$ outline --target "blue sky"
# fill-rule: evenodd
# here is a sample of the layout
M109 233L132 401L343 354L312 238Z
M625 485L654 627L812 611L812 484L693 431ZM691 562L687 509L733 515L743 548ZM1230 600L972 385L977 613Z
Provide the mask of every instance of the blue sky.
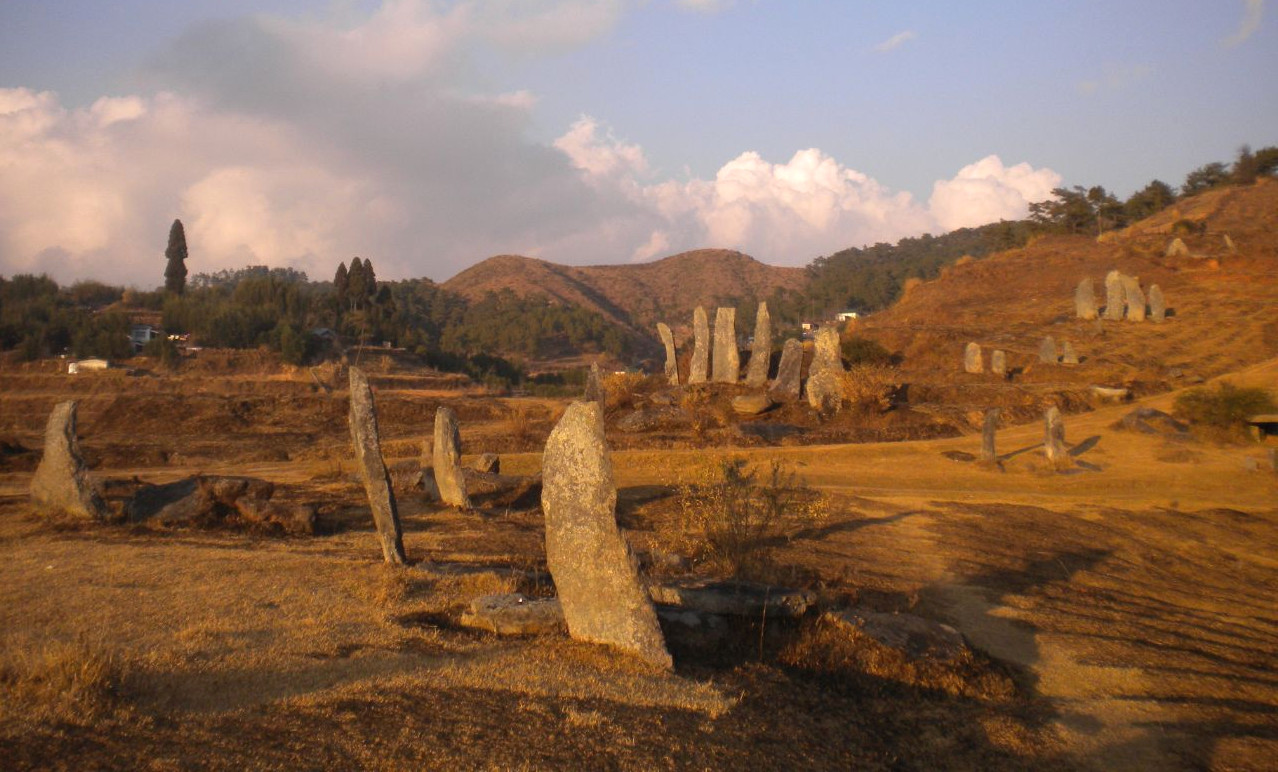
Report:
M611 263L650 259L701 246L738 248L771 263L799 265L843 247L1019 216L1056 185L1101 184L1124 197L1155 177L1175 185L1203 162L1232 160L1240 144L1278 145L1278 28L1263 0L1033 3L608 0L389 0L385 2L114 2L9 0L0 6L0 275L42 269L62 280L92 276L149 286L172 218L186 223L194 272L255 263L295 266L321 277L355 253L373 258L383 277L446 277L494 253L513 252L569 263Z

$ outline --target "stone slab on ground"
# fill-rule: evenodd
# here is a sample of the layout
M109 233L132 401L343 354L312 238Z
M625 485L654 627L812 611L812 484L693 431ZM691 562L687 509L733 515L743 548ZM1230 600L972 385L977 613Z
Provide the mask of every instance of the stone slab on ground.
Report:
M460 624L465 627L484 630L500 635L535 635L560 634L567 631L562 607L558 598L545 598L531 599L520 593L508 593L483 596L473 600L461 616Z
M900 651L912 659L930 659L944 661L956 659L969 650L961 633L951 626L915 615L902 613L894 614L855 609L828 612L821 616L822 621L871 638L884 646Z

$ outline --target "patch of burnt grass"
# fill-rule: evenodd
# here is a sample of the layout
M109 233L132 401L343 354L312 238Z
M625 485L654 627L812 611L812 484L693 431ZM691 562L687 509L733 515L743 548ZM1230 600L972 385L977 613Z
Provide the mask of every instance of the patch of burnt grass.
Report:
M82 638L71 641L51 641L25 646L10 644L0 653L0 719L51 720L74 723L94 720L121 705L125 668L119 655L104 646Z

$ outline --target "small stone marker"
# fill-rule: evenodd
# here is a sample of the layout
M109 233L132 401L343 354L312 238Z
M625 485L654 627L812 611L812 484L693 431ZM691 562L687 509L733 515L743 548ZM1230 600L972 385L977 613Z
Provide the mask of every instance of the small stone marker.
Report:
M772 345L772 338L770 316L765 302L759 302L754 333L745 382L747 386L758 387L766 385L768 378Z
M446 505L459 508L468 509L472 507L467 491L465 477L460 465L461 447L459 428L454 411L448 407L442 406L437 409L434 423L433 438L433 466L434 476L441 501ZM593 400L590 404L599 404Z
M707 314L703 307L699 306L694 311L693 319L694 345L688 381L689 384L700 384L706 382L709 370L709 327Z
M1111 270L1105 278L1106 296L1106 305L1104 313L1104 319L1112 321L1119 321L1124 317L1123 299L1124 295L1122 274L1116 270Z
M640 582L637 563L615 521L616 489L604 434L602 411L596 403L578 402L570 405L549 437L544 451L542 504L544 512L547 565L555 583L569 633L575 639L611 645L630 652L657 666L670 670L672 666L650 597Z
M1038 353L1038 358L1041 363L1055 364L1059 361L1055 342L1051 336L1045 336L1041 342Z
M1150 287L1148 300L1149 302L1149 316L1151 322L1158 323L1162 323L1166 317L1166 301L1160 286L1155 284Z
M1165 252L1165 256L1169 257L1182 256L1187 256L1189 252L1188 248L1181 238L1175 237L1169 244Z
M965 348L964 357L964 370L968 373L980 373L984 372L984 365L981 347L976 342L969 342Z
M57 512L64 512L95 520L102 520L108 513L107 506L92 482L78 445L76 434L77 401L65 401L56 405L51 413L46 426L43 455L30 484L30 499L37 508Z
M657 329L665 350L666 357L664 371L670 385L679 385L679 378L676 351L672 332L667 324L662 322L657 324Z
M1001 413L1000 408L990 408L985 411L982 434L981 461L988 464L997 463L997 456L995 446L995 437Z
M802 344L798 339L787 339L783 347L776 378L769 389L769 393L775 400L797 400L801 393L801 373L803 354Z
M766 393L757 392L741 395L733 398L731 405L735 413L742 415L757 415L765 412L772 407L773 403L771 399Z
M1007 374L1006 355L1003 350L994 350L991 355L991 364L990 368L992 373L1005 376Z
M1092 279L1088 277L1081 280L1076 289L1075 296L1076 316L1081 319L1090 320L1097 318L1096 301Z
M844 372L841 357L839 332L834 326L825 326L817 331L815 341L815 351L806 386L807 396L810 406L822 413L835 413L841 408L843 395L842 376Z
M1223 239L1223 243L1228 252L1233 253L1237 251L1235 244L1229 234L1224 234Z
M593 362L588 372L583 395L584 400L597 402L603 406L605 399L605 394L602 382L602 375L598 363Z
M712 358L713 380L716 382L736 384L739 378L740 363L735 330L735 308L727 307L718 307L716 314L714 332L714 348Z
M1048 461L1057 465L1063 464L1068 458L1065 446L1065 429L1061 415L1057 407L1053 406L1045 412L1045 455Z
M1069 341L1062 342L1061 359L1061 363L1067 365L1075 365L1079 364L1079 358L1072 345Z
M1146 314L1146 299L1141 289L1138 277L1123 276L1123 283L1124 294L1126 305L1126 317L1127 321L1144 322Z
M381 452L374 398L365 374L358 367L349 367L350 407L349 420L358 469L365 488L383 552L385 563L404 564L406 560L396 502Z

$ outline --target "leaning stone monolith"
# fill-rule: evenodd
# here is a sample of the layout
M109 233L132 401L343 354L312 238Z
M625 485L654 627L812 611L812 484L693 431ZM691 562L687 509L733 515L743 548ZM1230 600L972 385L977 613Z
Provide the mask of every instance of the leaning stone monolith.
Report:
M1154 284L1150 288L1148 297L1149 307L1149 317L1152 322L1157 323L1162 323L1166 317L1166 303L1164 295L1159 285Z
M433 466L434 476L441 501L448 506L469 509L471 504L467 491L465 476L460 465L461 447L459 428L455 414L451 408L442 406L437 409L435 418L433 436ZM591 400L590 404L599 404L596 400Z
M766 385L768 378L772 345L772 338L770 316L765 302L759 302L754 333L745 382L747 386L760 387Z
M801 393L801 374L803 354L802 343L797 339L791 338L786 340L783 346L776 377L769 390L769 394L775 399L782 401L797 400Z
M991 361L990 368L992 373L1005 376L1007 375L1006 355L1003 350L994 350L991 355Z
M1068 458L1065 446L1065 428L1058 407L1052 406L1045 412L1045 455L1048 461L1057 465L1063 464Z
M349 367L350 402L349 420L359 473L364 485L383 552L385 562L402 565L406 560L396 502L387 470L382 457L374 398L365 374L358 367Z
M709 367L709 327L707 314L703 307L699 306L694 310L693 321L694 344L688 381L689 384L696 384L705 383L708 377Z
M1076 316L1081 319L1090 320L1097 318L1096 301L1092 279L1088 277L1081 280L1076 289L1075 298Z
M806 385L807 398L810 406L822 413L835 413L841 408L843 395L843 368L840 347L840 337L837 328L832 325L819 328L815 337L815 350Z
M43 455L30 484L30 499L38 509L54 512L63 512L95 520L104 519L108 513L107 506L92 481L80 451L76 435L77 401L66 401L55 405L46 425Z
M1126 305L1126 317L1127 321L1144 322L1146 315L1146 300L1137 277L1123 276L1123 283L1124 297Z
M1055 342L1051 336L1047 336L1043 338L1038 351L1038 358L1041 363L1054 364L1058 363L1058 356Z
M997 457L995 443L995 437L1001 413L1000 408L990 408L985 411L983 425L981 454L980 461L987 464L993 464L997 462Z
M1123 299L1124 295L1123 286L1123 275L1117 270L1112 270L1105 277L1106 297L1106 305L1104 313L1104 319L1114 321L1122 320L1124 316Z
M1068 340L1062 342L1061 349L1061 363L1067 365L1075 365L1079 364L1079 358L1072 345Z
M605 394L602 381L602 374L597 362L593 362L588 372L585 386L582 398L587 401L593 401L603 405L605 400Z
M570 635L575 639L615 646L665 669L673 667L652 603L640 579L636 560L618 527L615 514L616 490L604 432L602 411L596 403L577 402L570 405L548 439L544 452L542 502L544 512L547 565L557 590Z
M964 353L964 370L968 373L982 373L984 369L983 357L981 347L976 342L971 342L966 345Z
M669 385L679 385L679 378L676 351L672 331L666 323L662 322L657 324L658 333L664 347L666 357L664 371L668 381Z
M740 366L739 353L737 347L735 327L735 308L727 307L719 307L716 313L714 331L714 346L711 364L713 372L713 381L734 384L738 382Z

